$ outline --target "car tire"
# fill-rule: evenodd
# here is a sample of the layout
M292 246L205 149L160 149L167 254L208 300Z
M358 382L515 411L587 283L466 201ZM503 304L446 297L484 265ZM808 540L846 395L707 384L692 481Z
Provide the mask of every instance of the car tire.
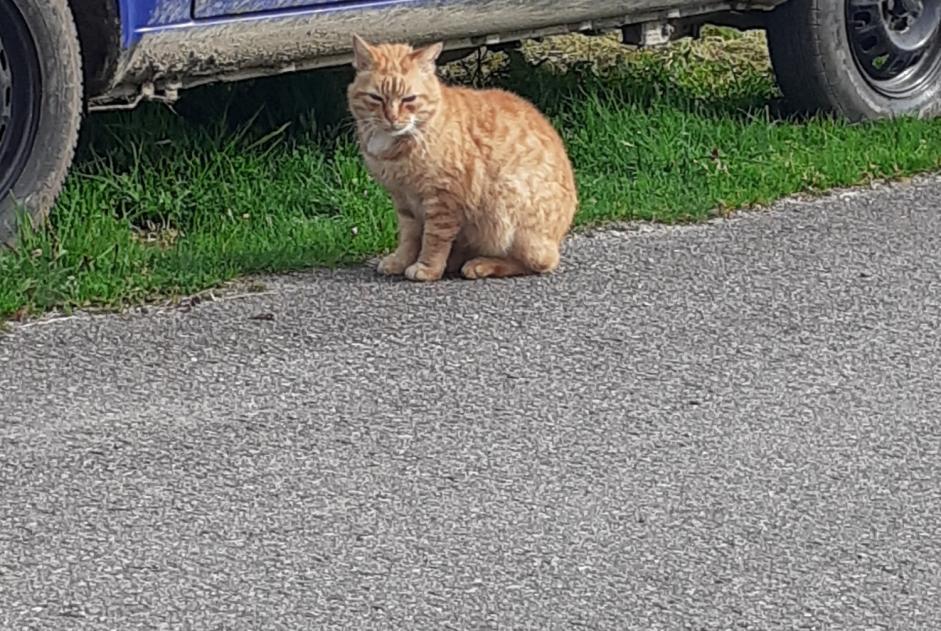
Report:
M82 67L78 36L74 20L66 0L0 0L0 244L13 246L18 234L18 221L28 217L36 226L46 218L60 191L73 158L82 116Z
M933 117L941 113L941 4L936 0L845 0L788 0L771 14L768 24L768 44L774 70L784 96L801 111L808 113L823 111L858 121L904 116ZM899 29L903 19L909 20L906 30ZM922 5L920 14L913 11L912 5Z

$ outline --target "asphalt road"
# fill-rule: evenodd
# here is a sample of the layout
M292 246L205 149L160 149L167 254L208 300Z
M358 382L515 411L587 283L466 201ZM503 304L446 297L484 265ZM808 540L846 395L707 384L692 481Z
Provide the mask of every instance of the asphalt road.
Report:
M20 328L0 338L0 624L3 629L671 629L941 630L941 181L924 182L778 207L699 227L609 231L572 239L561 271L550 278L418 285L379 279L366 269L318 272L267 281L269 293L156 313L86 317Z

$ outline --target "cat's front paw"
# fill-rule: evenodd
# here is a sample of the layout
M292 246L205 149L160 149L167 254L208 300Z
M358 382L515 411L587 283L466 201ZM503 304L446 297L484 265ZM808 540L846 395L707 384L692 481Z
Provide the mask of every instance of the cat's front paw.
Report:
M402 275L409 266L409 262L403 261L400 257L395 254L390 254L382 259L377 266L377 272L384 275Z
M408 267L405 271L405 277L414 281L435 281L440 279L443 275L443 270L437 270L420 262L416 262Z

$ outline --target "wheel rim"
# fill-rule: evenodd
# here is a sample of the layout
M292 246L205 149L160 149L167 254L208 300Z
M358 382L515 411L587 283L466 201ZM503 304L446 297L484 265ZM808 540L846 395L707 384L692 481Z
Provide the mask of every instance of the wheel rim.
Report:
M916 93L937 77L941 64L941 38L938 33L941 22L941 0L846 0L847 23L853 56L867 83L880 94L892 98L905 98Z
M0 201L4 198L11 189L24 168L35 138L38 121L41 92L40 72L37 55L23 17L9 0L0 0Z

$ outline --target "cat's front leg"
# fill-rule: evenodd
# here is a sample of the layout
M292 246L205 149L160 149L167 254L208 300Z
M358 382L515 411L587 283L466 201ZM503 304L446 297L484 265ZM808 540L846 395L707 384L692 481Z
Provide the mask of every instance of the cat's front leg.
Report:
M414 215L402 205L396 203L398 227L398 242L396 250L382 259L378 264L377 271L382 274L389 275L400 275L417 260L421 246L422 234L422 224Z
M445 204L438 202L434 202L425 207L425 219L423 229L421 248L417 261L408 267L405 271L406 278L416 281L432 281L440 279L444 274L452 247L461 227L461 215Z

